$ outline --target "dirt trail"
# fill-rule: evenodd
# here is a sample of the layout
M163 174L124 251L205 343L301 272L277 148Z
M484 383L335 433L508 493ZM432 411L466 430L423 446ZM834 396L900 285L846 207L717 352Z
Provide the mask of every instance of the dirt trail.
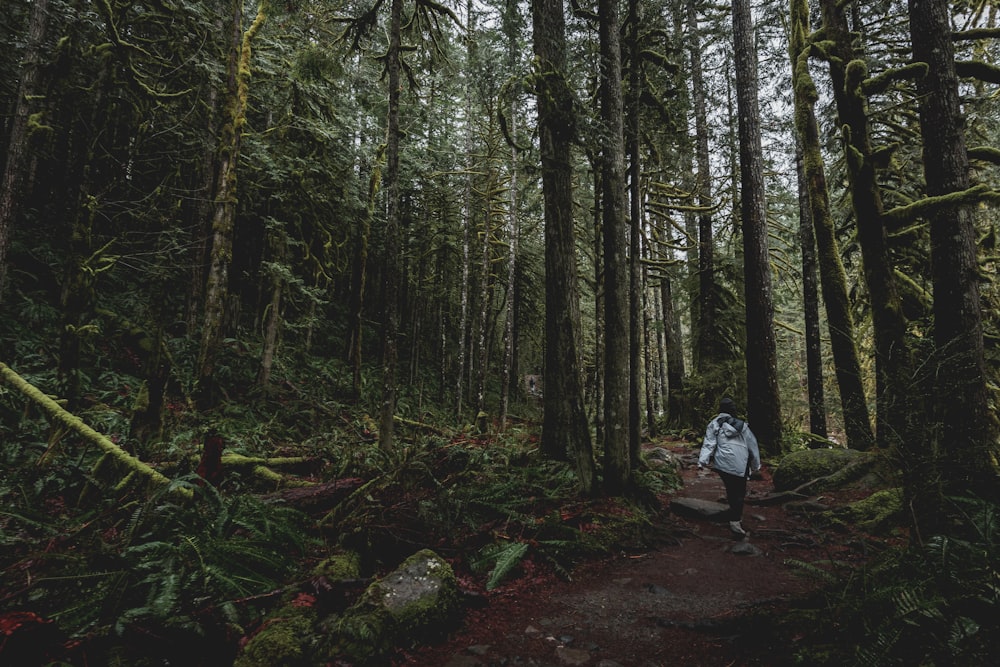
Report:
M787 512L782 506L758 503L773 491L766 466L761 479L750 481L743 525L750 533L746 539L732 536L727 523L671 514L663 520L668 543L643 553L624 554L574 570L572 581L553 581L530 590L492 596L482 608L470 610L462 626L443 644L423 649L397 664L433 667L488 667L509 665L623 667L778 665L786 663L792 650L784 640L776 640L767 630L765 620L817 585L785 563L789 559L808 561L833 557L851 560L849 537L843 534L832 539L811 526L807 518ZM684 489L663 498L664 506L681 497L724 503L724 488L716 474L696 469L693 449L686 442L664 445L683 462Z

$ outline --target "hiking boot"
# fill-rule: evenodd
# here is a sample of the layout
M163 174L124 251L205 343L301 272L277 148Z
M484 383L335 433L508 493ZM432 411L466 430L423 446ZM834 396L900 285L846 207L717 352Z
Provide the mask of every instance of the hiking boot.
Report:
M730 521L729 524L731 531L736 534L745 536L747 533L743 528L740 521Z

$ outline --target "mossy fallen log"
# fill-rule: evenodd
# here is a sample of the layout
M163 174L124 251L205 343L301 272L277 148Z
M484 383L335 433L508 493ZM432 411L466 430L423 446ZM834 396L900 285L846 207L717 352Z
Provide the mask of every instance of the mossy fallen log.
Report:
M4 363L0 361L0 378L9 385L37 404L53 420L74 431L87 441L95 445L122 466L125 476L132 474L145 478L152 485L158 487L169 485L171 480L147 464L136 458L118 446L105 436L96 431L75 415L62 408L56 401L28 382ZM189 498L192 494L190 489L178 488L176 492Z

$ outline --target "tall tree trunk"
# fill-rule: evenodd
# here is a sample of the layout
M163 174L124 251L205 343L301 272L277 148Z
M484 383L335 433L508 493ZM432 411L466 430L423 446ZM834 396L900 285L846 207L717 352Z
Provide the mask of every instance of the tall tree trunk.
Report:
M815 237L812 226L812 215L810 209L810 198L801 149L797 149L796 157L799 209L799 237L801 256L803 301L803 313L805 324L805 341L807 384L807 399L809 415L810 432L825 439L828 435L826 415L820 320L819 315L819 297Z
M218 155L218 175L216 179L215 208L213 215L211 260L205 293L205 306L198 363L198 402L203 409L212 407L216 403L215 366L216 358L221 345L225 305L228 299L229 270L232 263L233 243L237 197L237 178L243 129L246 114L250 71L251 44L266 20L269 0L259 0L257 16L242 35L242 2L234 0L229 7L231 23L229 27L231 38L227 80L226 121L222 129Z
M757 61L754 45L754 31L749 0L733 0L734 47L740 146L741 200L743 231L747 350L748 419L764 450L771 454L779 452L782 427L777 377L776 345L773 327L773 303L767 239L767 216L763 175L763 159L758 98Z
M642 293L642 363L644 383L645 406L648 434L651 439L657 437L656 414L656 392L657 384L655 376L657 364L655 362L654 355L657 348L657 338L652 330L651 322L652 318L651 312L652 306L648 298L648 291L644 286ZM648 283L647 272L644 268L643 285Z
M191 265L190 282L187 298L186 326L188 334L193 336L199 330L199 323L204 314L204 296L207 283L212 235L212 215L214 208L212 197L215 190L215 180L218 174L216 163L218 152L218 124L219 118L218 107L219 91L215 85L209 87L205 104L206 126L203 131L203 135L206 139L201 159L201 167L196 184L192 187L196 192L196 201L192 203L188 214L192 217L191 227L192 231L191 245L193 249ZM221 20L217 30L222 33Z
M796 129L801 144L804 185L808 206L805 216L812 221L812 228L802 230L810 236L809 243L812 248L813 229L818 252L820 276L841 403L848 447L865 451L873 446L874 440L864 387L848 293L846 274L841 260L831 212L818 126L814 112L817 94L809 68L809 0L793 0L791 9L792 29L790 48L793 71L793 86ZM803 249L803 261L807 257Z
M699 374L704 374L720 360L718 335L715 324L719 301L717 297L714 268L714 244L711 188L712 184L706 99L707 95L701 58L700 34L696 9L697 0L686 0L687 16L696 138L695 153L697 172L696 189L699 212L697 216L698 279L697 304L693 310L697 315L697 321L692 324L695 335L693 353L695 368Z
M939 471L944 495L975 495L997 500L998 490L996 467L997 422L990 412L985 370L982 314L979 290L980 273L972 213L967 206L945 200L929 214L931 239L935 359L933 374L934 419ZM908 0L914 61L928 64L926 74L917 81L919 115L923 141L923 165L928 197L944 197L962 192L970 188L969 165L964 133L965 123L960 104L949 13L950 3L943 0ZM932 522L940 513L924 518Z
M518 199L518 163L519 155L517 146L512 144L510 159L509 190L507 226L508 250L506 308L506 316L503 340L504 360L501 387L501 396L499 421L501 430L505 428L509 404L509 397L512 384L512 374L514 367L515 339L515 319L518 294L516 287L516 274L519 236ZM517 115L516 102L511 100L509 127L511 136L515 136Z
M387 127L387 168L386 172L387 212L385 235L385 261L383 282L385 307L383 337L383 367L382 400L379 425L379 446L384 452L393 450L398 354L399 307L398 298L400 275L400 154L400 92L402 0L392 0L390 8L389 45L386 61L388 92Z
M630 319L627 243L627 224L623 105L618 7L617 0L600 0L598 4L599 22L602 136L603 222L605 309L605 385L604 490L611 495L621 495L630 488L632 475L630 449L631 382L629 365Z
M472 181L473 163L473 124L466 124L464 140L466 169L462 202L462 278L460 284L460 308L458 364L456 383L456 417L460 422L462 418L464 391L464 378L468 361L467 351L470 345L471 335L469 324L469 280L471 268L472 201L473 185ZM474 5L472 0L466 0L466 13L469 35L467 42L466 62L470 72L475 58L476 48L476 40L472 38L475 22ZM467 118L472 118L472 105L473 95L472 84L467 76L465 86L465 109Z
M372 163L369 178L367 207L360 225L354 230L351 287L349 302L348 344L347 357L352 369L352 397L357 401L361 396L362 382L363 318L367 277L367 266L371 225L374 218L376 204L382 176L382 163L386 147L382 145L378 149Z
M604 331L604 282L603 277L604 267L602 209L602 179L598 155L588 150L588 160L592 177L593 205L591 213L592 217L594 264L594 309L595 331ZM595 439L597 443L604 443L604 426L605 422L604 405L605 385L604 381L605 359L605 338L597 334L594 338L594 378L593 407Z
M639 109L641 78L639 32L638 26L640 21L638 0L629 0L629 50L631 67L629 71L629 103L627 107L628 143L629 245L629 435L630 468L635 471L641 464L641 413L640 409L642 336L642 292L644 288L641 255L642 210L639 130ZM653 426L651 421L648 426L652 430Z
M579 365L579 310L576 256L573 222L571 143L576 135L572 93L566 81L565 19L561 0L532 0L534 47L537 63L536 81L545 219L546 319L545 330L544 413L541 449L547 457L561 459L571 457L576 466L581 491L588 494L594 491L595 469L591 439L586 416Z
M877 181L867 111L867 101L860 88L860 83L867 75L863 61L857 58L853 46L853 36L847 25L843 4L834 0L820 0L824 34L831 56L829 65L839 124L843 129L843 139L851 201L858 227L858 240L861 247L865 279L870 295L875 334L877 388L877 437L880 445L902 444L914 427L913 420L920 409L909 392L913 375L906 335L907 326L889 253L881 193Z
M671 277L665 273L661 279L661 294L664 323L665 348L667 363L667 413L672 424L679 424L679 418L686 413L686 408L684 396L684 378L686 373L683 352L682 328L673 303Z
M25 151L29 137L28 128L28 119L33 107L32 102L38 96L41 48L48 24L48 0L34 0L29 18L27 40L13 116L10 121L10 130L5 162L0 185L0 304L2 304L6 285L7 263L11 231L20 206L20 199L27 169Z

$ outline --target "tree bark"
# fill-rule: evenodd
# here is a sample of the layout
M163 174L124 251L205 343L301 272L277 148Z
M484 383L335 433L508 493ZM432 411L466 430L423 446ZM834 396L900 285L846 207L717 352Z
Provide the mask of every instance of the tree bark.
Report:
M573 458L581 491L588 494L594 491L595 470L591 439L585 411L579 363L579 308L573 219L571 145L575 135L575 123L572 94L566 81L565 19L561 0L532 0L534 48L537 61L536 84L542 169L545 227L546 310L545 325L544 413L541 449L546 457L558 459Z
M932 393L934 397L937 455L944 495L975 495L995 500L999 497L995 462L998 425L990 410L985 371L982 314L979 290L979 263L972 214L966 205L957 204L937 206L930 215L935 356ZM960 104L949 13L950 3L943 0L908 0L914 62L927 63L927 74L918 80L919 116L923 141L923 165L928 196L939 197L967 190L970 186L969 163L964 134L965 123ZM924 518L929 523L940 513Z
M629 365L630 355L630 317L627 244L627 220L623 106L618 6L616 0L600 0L598 4L599 21L602 139L603 217L605 309L605 369L604 490L611 495L621 495L629 489L632 475L630 449L631 378Z
M748 419L765 453L776 454L779 450L782 427L777 377L776 345L773 327L773 303L767 239L767 215L763 175L756 53L753 43L754 35L749 0L734 0L733 8L734 45L740 144L741 203L743 230L747 351Z
M7 263L11 232L20 204L27 165L25 154L29 138L28 121L32 108L32 101L38 94L40 70L40 54L48 24L48 0L34 0L29 18L27 40L13 116L11 120L6 159L0 185L0 304L2 304L6 285Z

